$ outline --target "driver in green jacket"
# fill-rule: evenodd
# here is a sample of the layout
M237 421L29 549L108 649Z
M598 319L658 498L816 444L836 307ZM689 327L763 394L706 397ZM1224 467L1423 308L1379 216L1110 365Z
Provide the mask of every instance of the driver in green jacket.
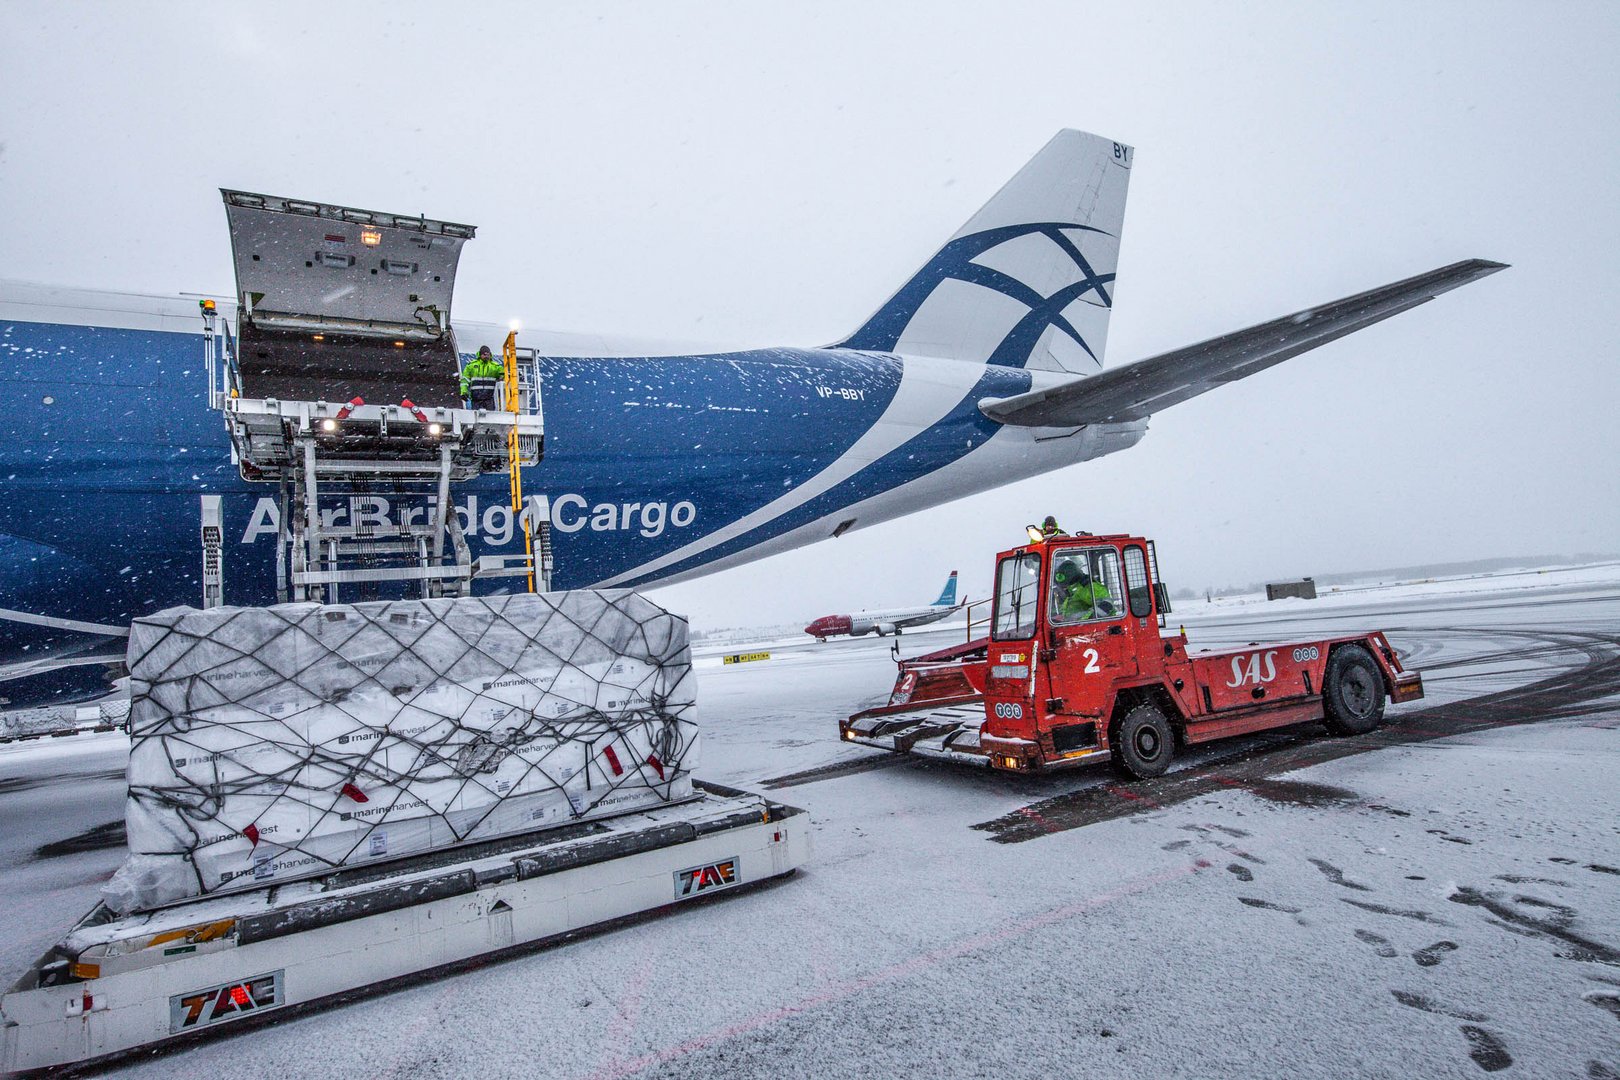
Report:
M1077 560L1067 560L1059 565L1054 575L1055 584L1064 591L1058 603L1058 612L1066 621L1083 621L1112 616L1115 612L1110 592L1101 582L1093 580Z

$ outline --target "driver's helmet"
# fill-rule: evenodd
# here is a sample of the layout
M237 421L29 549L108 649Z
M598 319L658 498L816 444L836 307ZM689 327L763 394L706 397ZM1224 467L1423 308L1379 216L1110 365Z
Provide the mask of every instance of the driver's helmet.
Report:
M1054 579L1057 584L1064 586L1069 586L1077 580L1083 580L1085 575L1083 571L1075 560L1069 559L1059 563L1054 574Z

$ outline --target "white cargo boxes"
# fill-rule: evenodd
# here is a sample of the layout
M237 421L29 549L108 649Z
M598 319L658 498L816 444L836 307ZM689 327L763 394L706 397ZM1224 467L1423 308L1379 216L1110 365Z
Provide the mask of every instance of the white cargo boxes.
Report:
M593 817L604 817L689 798L698 743L686 621L627 591L580 591L537 595L261 608L174 609L134 622L129 649L132 742L127 817L130 857L103 892L114 911L143 910L190 897L266 885Z

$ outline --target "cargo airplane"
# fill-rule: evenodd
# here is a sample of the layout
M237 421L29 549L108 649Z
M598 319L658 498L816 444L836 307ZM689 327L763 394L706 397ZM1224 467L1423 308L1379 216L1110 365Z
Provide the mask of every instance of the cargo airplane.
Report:
M854 615L830 615L817 618L805 627L805 632L824 643L831 636L848 635L856 637L875 632L880 638L886 634L899 635L904 629L934 623L962 609L956 600L958 579L958 571L952 570L940 596L929 606L862 611Z
M659 585L710 573L1133 446L1145 434L1149 415L1385 319L1502 268L1499 263L1470 259L1151 358L1103 366L1133 148L1071 129L1058 134L852 334L827 347L641 356L579 340L525 332L522 343L536 348L545 433L544 455L524 483L550 500L558 588ZM156 297L0 282L0 477L0 705L82 699L104 691L132 617L200 599L199 493L223 495L228 603L271 603L279 508L274 488L243 479L205 387L197 295ZM383 260L381 282L396 274L451 335L452 357L501 343L504 327L449 321L454 266L426 281L416 262ZM474 555L521 549L501 476L468 485L455 506ZM321 303L346 294L341 275L379 272L342 228L317 251L298 254L299 293ZM264 297L234 234L238 293L217 298L224 317ZM392 509L385 490L352 500L350 513L385 519Z

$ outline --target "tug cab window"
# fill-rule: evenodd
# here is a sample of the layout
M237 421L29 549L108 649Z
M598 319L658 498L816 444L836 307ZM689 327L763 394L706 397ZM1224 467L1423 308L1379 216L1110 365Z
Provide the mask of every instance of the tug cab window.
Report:
M1064 548L1054 553L1051 590L1048 602L1049 620L1054 626L1115 619L1122 615L1125 593L1120 576L1117 552L1112 548Z
M1015 640L1032 638L1035 634L1041 571L1041 558L1039 554L1029 553L1003 559L998 565L992 636L998 640Z
M1148 578L1146 557L1143 549L1137 546L1130 546L1125 549L1125 570L1131 616L1144 618L1152 614L1152 601Z

